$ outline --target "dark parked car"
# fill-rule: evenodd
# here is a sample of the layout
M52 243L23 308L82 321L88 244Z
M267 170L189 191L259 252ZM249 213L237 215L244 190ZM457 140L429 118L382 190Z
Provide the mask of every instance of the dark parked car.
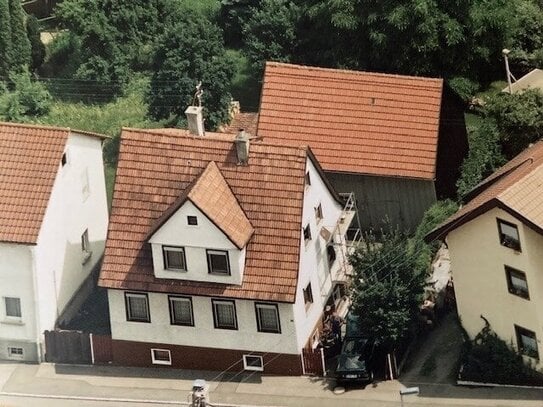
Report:
M361 382L368 383L373 381L373 371L375 344L375 340L365 337L360 336L356 337L346 337L342 346L341 352L338 358L336 373L336 379L339 384L350 382Z

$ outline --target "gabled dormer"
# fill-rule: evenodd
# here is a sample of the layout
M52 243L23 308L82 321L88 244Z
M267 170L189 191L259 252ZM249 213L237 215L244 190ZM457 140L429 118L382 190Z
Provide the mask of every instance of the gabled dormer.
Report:
M155 223L148 235L148 241L151 245L155 278L162 278L232 284L241 284L244 270L246 249L254 230L230 187L222 175L216 163L211 161L204 170L182 193L176 200Z

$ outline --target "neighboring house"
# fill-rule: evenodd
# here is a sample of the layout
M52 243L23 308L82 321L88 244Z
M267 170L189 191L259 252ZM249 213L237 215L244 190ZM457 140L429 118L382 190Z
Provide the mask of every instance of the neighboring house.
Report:
M122 133L118 166L107 244L99 285L108 289L113 346L113 364L139 366L169 366L177 368L240 371L244 369L268 373L297 375L302 373L301 349L317 346L324 305L342 306L347 269L345 233L354 215L328 184L316 159L307 147L280 146L263 142L250 143L246 137L215 133L193 136L188 131L175 129L149 130L124 129Z
M483 316L490 324L492 329L504 340L512 343L525 355L542 367L543 346L541 342L543 336L543 142L539 142L523 152L476 187L468 197L469 201L454 215L427 236L428 240L445 239L449 249L459 315L463 326L472 339L484 326Z
M420 221L425 210L439 198L454 196L459 169L468 149L467 138L462 105L445 86L442 79L425 78L310 67L268 62L265 68L257 135L268 142L306 144L311 147L337 192L355 192L363 229L382 227L386 219L404 229L414 230Z
M108 219L102 152L103 136L62 128L5 123L0 124L0 358L30 361L42 360L43 331L53 329L59 318L70 316L85 298L90 274L100 259L104 250Z
M511 84L511 93L519 93L529 89L538 89L543 92L543 70L539 69L533 69L532 71L522 77L518 80ZM501 91L509 93L509 87L506 87Z

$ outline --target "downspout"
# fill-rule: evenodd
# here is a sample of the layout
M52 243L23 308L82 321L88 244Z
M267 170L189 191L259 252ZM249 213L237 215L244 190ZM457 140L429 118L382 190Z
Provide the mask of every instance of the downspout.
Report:
M30 247L32 270L33 293L34 295L34 313L35 317L36 339L36 344L38 360L40 364L43 360L42 350L40 345L41 337L41 331L39 313L39 304L38 285L37 278L36 255L36 250L37 246Z

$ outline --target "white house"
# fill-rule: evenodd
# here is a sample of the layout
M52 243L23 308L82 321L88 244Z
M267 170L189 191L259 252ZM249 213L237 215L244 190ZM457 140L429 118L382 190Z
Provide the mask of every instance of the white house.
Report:
M108 213L102 155L103 136L62 128L5 123L0 123L0 359L38 361L42 359L43 331L53 329L59 317L67 315L84 300L83 294L91 273L102 256L107 231Z
M340 306L347 272L345 233L355 211L345 211L343 200L332 190L310 148L292 147L249 141L248 136L211 133L195 136L184 130L147 130L123 129L118 168L105 255L99 281L100 286L108 288L114 363L137 366L170 366L179 368L239 371L245 369L280 374L302 374L301 349L316 346L325 304Z

